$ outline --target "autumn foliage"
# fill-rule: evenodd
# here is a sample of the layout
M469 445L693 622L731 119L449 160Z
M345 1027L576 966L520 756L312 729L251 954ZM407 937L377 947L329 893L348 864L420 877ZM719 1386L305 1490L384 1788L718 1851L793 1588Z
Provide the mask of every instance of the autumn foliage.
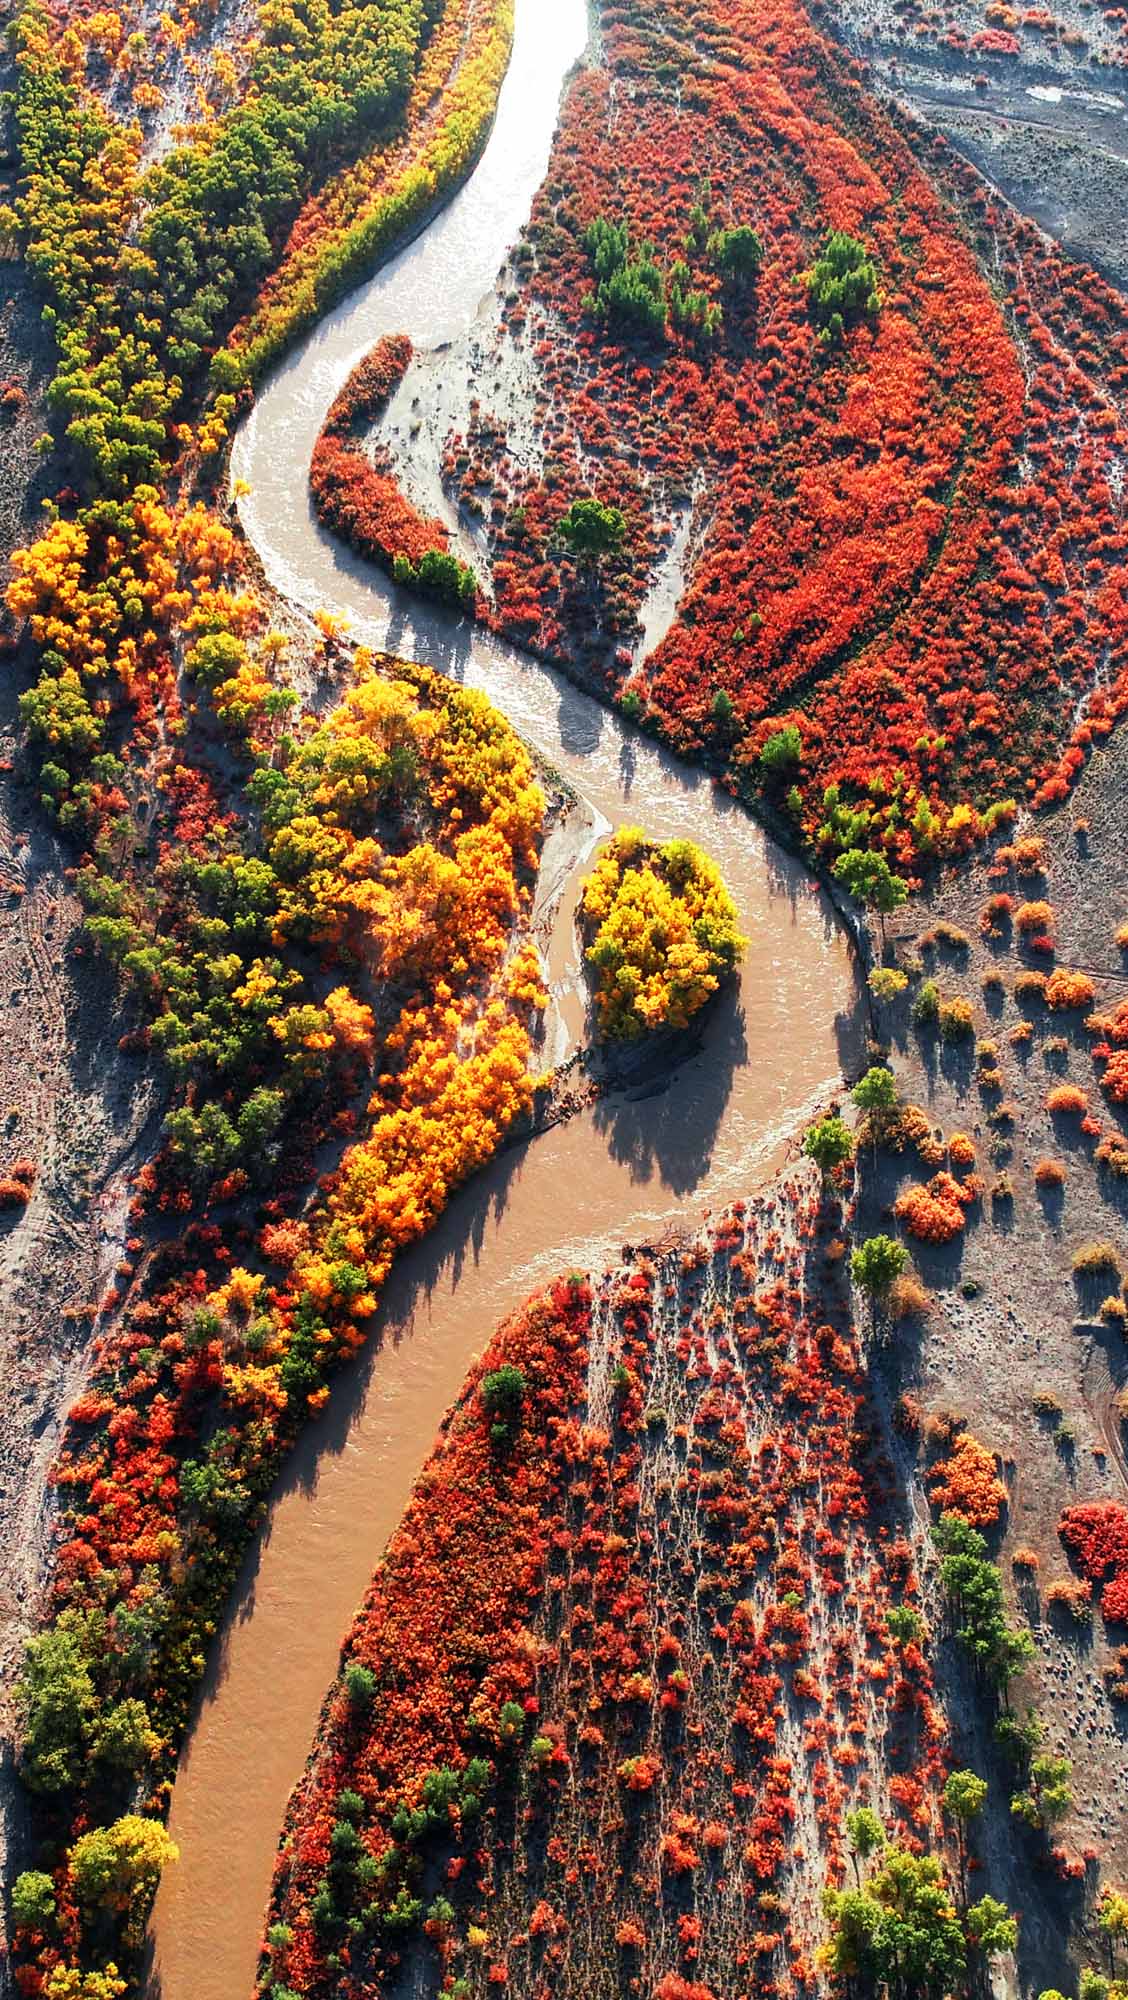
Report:
M377 446L364 449L364 431L379 419L411 359L412 347L406 336L390 336L381 341L356 367L332 405L314 449L309 480L320 520L359 551L395 573L397 562L425 575L435 568L435 558L448 556L448 535L442 521L422 517L402 495ZM456 565L451 594L455 602L463 595L473 600L473 579L468 574L461 586Z
M895 1212L909 1234L922 1241L935 1244L948 1243L962 1234L966 1223L966 1210L979 1196L981 1187L973 1175L959 1180L946 1170L941 1170L926 1184L914 1184L905 1189L895 1202Z
M1059 1526L1061 1539L1082 1576L1101 1587L1100 1606L1104 1618L1110 1622L1128 1622L1128 1512L1116 1502L1081 1504L1063 1512Z
M332 1369L364 1343L393 1257L433 1223L456 1184L491 1155L505 1129L532 1104L529 1016L543 1000L534 953L513 946L530 897L543 805L525 750L485 699L419 667L382 673L360 653L356 678L326 722L302 721L283 761L262 760L252 779L262 839L255 855L212 839L197 861L181 842L179 919L189 937L202 920L183 888L198 865L197 891L210 899L212 939L228 931L225 1006L183 1012L182 977L199 978L174 926L160 948L125 916L103 920L154 991L169 1060L184 1052L192 1093L169 1118L170 1158L141 1172L136 1217L150 1204L192 1215L192 1175L211 1156L209 1200L222 1220L194 1221L162 1250L121 1316L110 1299L53 1476L62 1504L39 1668L30 1654L20 1694L22 1768L29 1782L77 1825L97 1819L105 1793L104 1740L151 1791L172 1764L223 1599L266 1492L301 1424L325 1404ZM312 1145L333 1117L349 1142L308 1203ZM257 1241L233 1202L263 1164L273 1181ZM294 987L295 967L311 954L337 978L319 1002ZM235 1173L222 1149L252 1114L255 1146ZM62 1668L82 1691L73 1710L50 1690ZM285 1157L273 1141L283 1118L291 1136ZM379 1011L359 994L371 974ZM138 1618L153 1637L137 1649Z
M36 671L19 705L44 805L74 849L74 879L86 913L81 952L102 954L134 996L130 1046L162 1069L170 1104L158 1157L140 1168L116 1284L90 1312L91 1363L56 1465L58 1546L16 1700L21 1772L37 1799L53 1910L45 1926L16 1918L20 1989L55 2000L118 2000L137 1965L148 1905L168 1847L158 1818L209 1641L264 1496L301 1424L324 1405L330 1371L365 1339L388 1267L531 1102L530 1024L544 997L535 948L519 934L529 906L543 804L522 746L484 701L414 668L382 673L362 654L333 711L307 715L280 665L299 639L277 630L232 522L213 505L215 476L241 389L365 262L394 244L467 169L489 128L513 24L509 0L348 0L331 8L247 7L217 24L209 0L172 0L158 21L128 0L121 12L72 3L24 8L14 35L19 180L12 214L58 348L49 404L66 449L67 480L35 541L15 554L5 602ZM35 1163L17 1161L0 1185L0 1203L15 1210L31 1199ZM320 617L324 667L341 665L335 621ZM329 1141L336 1171L316 1182L317 1149ZM183 88L191 123L166 115Z
M989 1530L995 1526L1007 1501L1007 1490L998 1476L994 1454L969 1432L963 1432L955 1438L947 1457L936 1461L929 1474L930 1499L941 1514L958 1514L972 1526L981 1530Z
M587 941L586 959L595 972L598 1019L604 1035L629 1038L662 1027L684 1028L737 965L745 942L737 930L737 910L714 863L689 841L677 840L656 847L639 828L621 828L602 849L594 871L583 883L579 920Z
M574 80L498 335L533 358L535 409L547 449L529 460L485 394L447 444L443 470L452 499L478 514L491 545L496 621L509 637L591 675L684 751L719 759L735 789L759 790L765 744L793 727L799 748L786 805L818 853L877 846L905 873L959 854L1018 797L1057 800L1124 705L1128 637L1115 477L1124 434L1125 335L1116 296L988 194L972 172L864 92L859 71L791 0L731 0L706 18L686 0L602 8L602 62ZM671 530L669 494L694 491L694 563L675 623L647 661L637 659L642 594ZM867 307L827 347L812 324L806 283L830 239L862 246ZM593 578L562 541L557 526L571 502L585 494L621 510L629 553ZM1094 685L1106 642L1113 650L1107 680L1070 736L1073 695ZM717 247L741 231L760 251L738 274ZM979 257L996 263L1009 300L1001 307Z
M579 1992L609 2000L629 1981L668 1996L783 1993L805 1965L801 1937L790 1917L812 1869L842 1878L844 1810L859 1796L876 1796L891 1825L916 1840L936 1825L944 1735L920 1644L894 1641L885 1611L920 1602L911 1552L886 1509L887 1487L864 1434L864 1379L843 1289L808 1290L802 1267L825 1219L808 1181L763 1197L678 1253L632 1261L594 1287L575 1277L537 1296L496 1334L453 1411L348 1638L305 1779L294 1795L283 1835L264 1960L277 1983L309 2000L339 1991L342 1962L359 1992L394 1992L405 1976L482 1995L503 1982L519 1992ZM514 1385L500 1438L491 1386L502 1375Z

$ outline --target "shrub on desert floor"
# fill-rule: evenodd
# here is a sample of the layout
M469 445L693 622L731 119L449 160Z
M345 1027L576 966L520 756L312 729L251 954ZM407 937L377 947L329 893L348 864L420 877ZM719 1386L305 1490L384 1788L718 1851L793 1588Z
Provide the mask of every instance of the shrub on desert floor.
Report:
M915 1184L904 1190L895 1203L895 1212L909 1234L925 1242L936 1244L951 1242L963 1232L966 1222L965 1208L978 1198L981 1189L972 1175L961 1181L942 1168L927 1184Z

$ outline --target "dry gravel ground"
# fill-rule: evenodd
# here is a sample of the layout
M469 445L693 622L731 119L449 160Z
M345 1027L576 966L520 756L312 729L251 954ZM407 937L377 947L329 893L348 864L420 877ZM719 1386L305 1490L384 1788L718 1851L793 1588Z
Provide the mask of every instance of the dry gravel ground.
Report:
M994 945L980 935L979 916L988 895L1000 889L1050 901L1057 915L1058 962L1093 969L1099 1008L1128 996L1128 957L1114 946L1114 933L1128 915L1128 738L1122 730L1095 755L1074 798L1034 828L1047 840L1044 878L991 882L984 860L892 919L887 956L908 967L921 960L946 997L964 994L974 1008L976 1037L996 1042L1003 1089L980 1089L975 1039L951 1045L911 1025L907 998L881 1016L892 1027L891 1052L902 1096L924 1108L937 1135L961 1131L973 1138L988 1189L962 1240L945 1247L914 1246L916 1264L936 1303L918 1332L902 1328L878 1366L890 1396L909 1387L928 1415L953 1412L999 1455L1010 1498L1000 1558L1015 1617L1032 1623L1039 1658L1017 1692L1017 1707L1032 1704L1046 1720L1051 1746L1074 1759L1076 1805L1061 1834L1072 1853L1096 1850L1105 1880L1123 1883L1128 1875L1128 1711L1107 1694L1102 1672L1128 1634L1094 1617L1091 1631L1064 1625L1044 1607L1045 1587L1072 1574L1057 1532L1061 1511L1080 1500L1128 1501L1128 1469L1120 1397L1128 1376L1128 1345L1120 1329L1102 1324L1097 1308L1115 1284L1077 1280L1072 1253L1092 1238L1113 1243L1128 1274L1128 1184L1101 1171L1077 1118L1057 1119L1045 1108L1046 1091L1064 1079L1085 1088L1106 1132L1126 1126L1101 1096L1082 1018L1014 1000L1014 975L1045 962L1018 944ZM1009 1862L1012 1900L1027 1909L1028 1967L1039 1988L1051 1981L1055 1935L1068 1927L1072 1900L1036 1874L1037 1844L1017 1834ZM900 1187L930 1172L911 1149L868 1173L862 1232L893 1227L892 1203ZM989 1760L979 1702L950 1646L942 1655L962 1755ZM1062 1161L1068 1177L1059 1196L1037 1189L1032 1170L1043 1155ZM939 920L965 932L969 949L920 946ZM1041 1563L1035 1586L1021 1586L1010 1560L1019 1548L1033 1548ZM1061 1418L1038 1414L1033 1399L1044 1392L1060 1404ZM980 989L983 974L1000 973L1006 988L993 996ZM990 1828L991 1846L1003 1854L1006 1829L998 1815ZM1013 1045L1007 1037L1026 1020L1033 1026L1029 1041Z
M969 46L974 36L1000 23L999 0L949 0L943 11L920 0L834 0L827 10L827 23L870 68L870 83L895 98L926 126L937 126L988 180L1075 256L1093 265L1115 284L1128 285L1128 246L1123 225L1128 196L1128 79L1122 66L1128 54L1122 24L1084 0L1056 0L1052 29L1037 20L1039 8L1008 9L1005 28L1019 42L1018 54L998 54ZM953 31L964 39L964 47L951 47L945 37Z

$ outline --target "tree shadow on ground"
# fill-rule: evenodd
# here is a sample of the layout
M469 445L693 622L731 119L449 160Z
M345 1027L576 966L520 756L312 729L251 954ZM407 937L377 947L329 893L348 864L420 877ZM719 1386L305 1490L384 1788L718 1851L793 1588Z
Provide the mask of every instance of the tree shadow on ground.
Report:
M738 989L727 987L713 1001L699 1027L681 1036L662 1036L651 1049L633 1049L624 1056L613 1053L598 1060L606 1072L623 1080L595 1106L595 1127L605 1137L612 1159L628 1165L633 1182L657 1180L677 1195L690 1194L706 1175L737 1072L748 1060L745 1020Z

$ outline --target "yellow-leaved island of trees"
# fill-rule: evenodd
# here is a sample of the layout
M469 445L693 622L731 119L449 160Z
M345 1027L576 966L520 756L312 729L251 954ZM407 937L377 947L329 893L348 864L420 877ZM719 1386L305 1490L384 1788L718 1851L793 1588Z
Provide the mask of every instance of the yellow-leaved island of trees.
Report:
M658 846L637 827L621 828L601 850L594 872L584 882L579 917L595 982L595 997L600 1031L609 1038L629 1039L657 1029L684 1027L738 965L746 942L737 929L737 909L714 862L690 841L678 839Z

